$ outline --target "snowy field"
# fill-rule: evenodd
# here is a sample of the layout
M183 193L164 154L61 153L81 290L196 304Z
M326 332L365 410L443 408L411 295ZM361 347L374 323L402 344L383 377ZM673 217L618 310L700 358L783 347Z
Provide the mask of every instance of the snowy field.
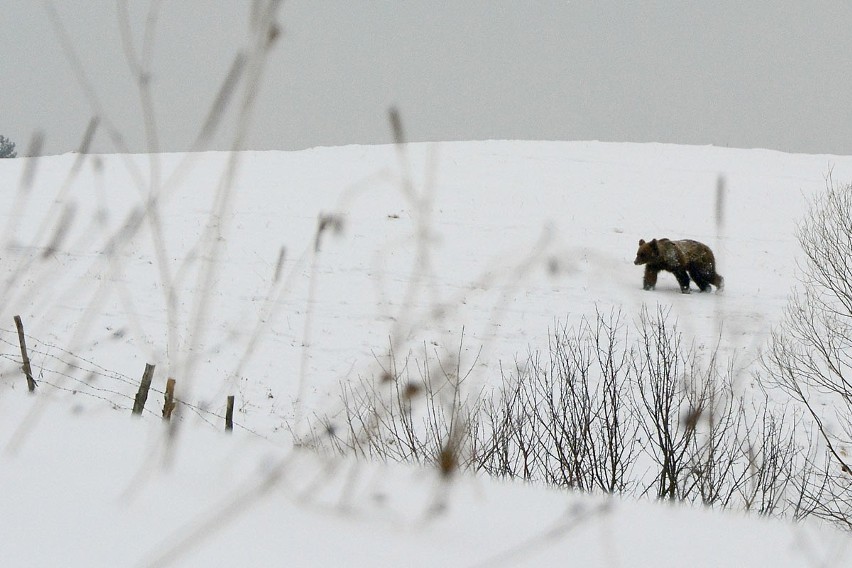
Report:
M288 426L300 431L311 415L336 412L340 382L378 376L389 352L461 353L461 366L473 368L468 389L499 382L499 367L547 346L549 332L558 323L618 307L633 322L643 305L670 307L682 331L701 348L736 357L738 389L745 395L755 388L749 372L785 305L796 275L796 222L829 173L841 183L852 179L852 157L795 155L771 151L637 144L492 141L396 146L324 148L292 153L274 152L85 156L0 160L0 179L8 197L0 222L2 284L0 406L0 556L8 566L226 566L230 565L467 566L569 565L576 566L846 566L852 559L850 537L815 523L796 525L725 512L606 499L461 475L448 482L421 468L325 459L292 448ZM712 246L726 285L723 293L681 295L673 275L662 273L655 292L642 291L642 268L633 265L638 239L693 238ZM141 420L130 419L132 400L146 362L157 365L153 388L161 393L167 377L177 379L179 435L170 439L160 417L162 394L152 392ZM24 322L38 392L27 395L13 319L18 314ZM221 431L226 395L236 396L235 432Z

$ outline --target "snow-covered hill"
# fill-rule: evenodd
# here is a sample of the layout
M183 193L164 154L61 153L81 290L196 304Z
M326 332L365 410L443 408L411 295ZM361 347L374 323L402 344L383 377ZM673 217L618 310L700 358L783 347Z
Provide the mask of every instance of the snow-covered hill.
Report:
M673 145L495 141L370 147L321 148L294 153L68 156L0 161L0 177L8 203L0 219L3 280L0 479L7 489L0 498L0 554L10 566L215 565L553 565L643 566L647 565L844 566L852 556L849 537L829 529L649 503L628 503L485 479L457 478L447 484L430 471L323 459L290 448L287 425L314 413L335 412L339 383L377 374L388 348L460 352L464 364L475 366L469 387L499 380L499 364L547 345L548 332L557 322L616 306L633 319L643 304L670 306L679 326L698 345L736 356L742 392L752 389L748 370L779 317L795 279L795 225L809 197L823 188L829 171L837 181L852 179L852 158ZM662 274L655 292L641 290L642 269L632 264L639 238L695 238L712 246L727 287L723 293L681 295L672 275ZM142 420L130 420L129 409L145 364L156 364L155 389L173 376L186 403L176 439L167 438L153 393ZM22 315L39 389L27 396L12 316ZM219 431L226 395L235 395L237 430L229 436Z

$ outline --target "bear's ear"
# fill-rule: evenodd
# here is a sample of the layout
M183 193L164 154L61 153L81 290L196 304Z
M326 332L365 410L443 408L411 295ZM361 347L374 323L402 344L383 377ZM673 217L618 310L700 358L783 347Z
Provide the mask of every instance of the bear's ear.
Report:
M657 238L653 239L649 243L652 249L657 250L658 246L657 247L658 243Z
M640 247L646 244L646 240L645 242L644 239L640 239L639 241L639 245Z

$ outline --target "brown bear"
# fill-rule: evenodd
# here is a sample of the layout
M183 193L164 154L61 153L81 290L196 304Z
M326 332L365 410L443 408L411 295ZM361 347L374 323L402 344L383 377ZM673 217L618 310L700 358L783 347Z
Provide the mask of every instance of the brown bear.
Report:
M652 240L648 242L640 240L634 265L645 265L643 286L645 290L654 290L658 273L662 270L671 271L678 280L682 293L686 294L690 292L689 284L691 278L697 285L702 292L711 291L711 283L719 290L723 289L724 283L722 276L716 273L714 255L709 247L699 242L692 240L679 240L673 241L666 238Z

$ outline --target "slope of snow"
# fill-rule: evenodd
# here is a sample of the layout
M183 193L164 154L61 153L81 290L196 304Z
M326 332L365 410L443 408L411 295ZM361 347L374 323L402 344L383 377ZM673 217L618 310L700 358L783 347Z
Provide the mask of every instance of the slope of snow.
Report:
M498 364L546 346L548 330L559 321L617 307L633 320L642 304L670 306L682 329L701 346L737 356L742 390L752 388L747 370L779 317L795 278L795 224L808 198L823 188L829 171L838 180L852 179L852 158L670 145L493 141L370 147L320 148L306 152L86 157L75 170L76 154L38 160L31 188L22 183L27 160L1 160L0 176L11 203L0 217L3 243L2 383L2 479L5 487L1 554L19 565L182 565L267 564L284 560L306 564L537 565L576 560L578 565L763 565L844 564L852 554L846 534L730 514L605 500L481 479L459 479L447 484L418 469L329 461L289 449L286 423L314 412L335 412L338 382L377 375L391 343L397 356L415 350L462 354L462 366L474 366L471 386L499 380ZM673 276L662 273L656 292L641 290L642 269L631 264L639 237L696 238L712 246L727 284L724 293L681 295ZM142 420L130 420L129 409L145 362L157 364L154 386L161 391L167 375L177 378L180 398L195 407L184 411L176 440L169 444L157 414L162 396L153 392ZM39 388L34 398L26 395L12 315L22 315ZM237 429L232 437L218 432L226 394L237 396ZM147 206L151 172L163 172L154 210L139 225L134 214ZM219 183L236 157L233 184ZM318 235L320 216L335 220ZM717 216L719 179L725 196Z
M39 428L13 451L4 451L0 479L3 485L0 550L6 566L259 566L282 565L323 566L544 566L568 564L580 566L846 566L852 557L850 536L816 525L798 525L664 504L626 502L465 476L444 483L433 472L407 467L358 464L348 461L326 461L298 452L285 454L254 436L238 432L231 436L203 427L191 427L168 460L163 456L164 428L154 420L135 420L115 412L76 414L56 403L42 417ZM4 426L20 418L29 401L22 400L4 417ZM0 442L18 444L5 426Z

